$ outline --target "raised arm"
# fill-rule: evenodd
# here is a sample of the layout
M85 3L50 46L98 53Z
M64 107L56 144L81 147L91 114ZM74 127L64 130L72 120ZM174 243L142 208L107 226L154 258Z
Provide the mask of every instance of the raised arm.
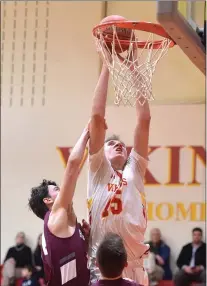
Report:
M134 136L134 148L136 152L137 153L142 157L146 159L147 159L148 155L148 148L149 134L150 120L151 118L149 105L147 99L144 104L145 105L140 105L138 100L137 99L136 106L136 124ZM118 56L121 62L123 62L127 65L129 65L129 69L130 69L133 75L135 75L135 83L137 74L136 70L134 73L134 67L137 63L137 48L135 47L134 46L133 51L129 56L128 54L128 60L124 62L124 58L119 55ZM137 98L138 96L139 98L139 92L142 92L138 90ZM142 76L139 76L140 80L142 80Z
M150 118L151 120L149 105L147 100L143 106L142 107L139 103L137 99L136 106L136 125L134 135L134 148L137 153L144 158L147 159L148 155L148 146L149 136Z
M89 150L90 155L97 153L103 146L104 145L105 135L106 126L105 119L105 112L107 96L109 73L107 66L103 64L101 73L97 84L95 90L92 105L91 115L91 119L89 131L90 131Z
M73 198L77 180L79 172L79 167L83 158L84 153L89 137L89 133L88 128L89 127L85 128L82 134L73 149L69 157L65 171L63 178L62 185L61 185L59 194L53 206L52 211L52 212L56 212L58 209L62 208L66 210L68 210L69 206L72 204L72 200Z

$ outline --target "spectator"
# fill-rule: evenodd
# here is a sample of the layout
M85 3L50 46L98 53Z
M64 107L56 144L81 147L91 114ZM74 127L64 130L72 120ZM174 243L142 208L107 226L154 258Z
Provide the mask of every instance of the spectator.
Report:
M42 238L42 234L41 233L38 237L37 245L35 250L34 253L34 258L35 266L37 271L36 273L38 278L40 278L44 279L44 270L42 258L41 253Z
M23 280L21 285L24 286L38 286L40 285L38 281L38 280L34 274L34 270L32 266L28 265L29 266L25 266L22 270L22 274Z
M175 276L174 280L176 286L187 286L191 285L191 282L199 282L203 284L201 285L205 285L206 279L206 275L205 271L206 265L206 245L202 240L202 230L199 228L194 228L192 231L192 242L184 246L181 251L177 260L177 265L179 269Z
M149 261L149 265L151 265L152 266L148 268L148 272L150 283L150 285L158 285L158 281L163 280L172 280L172 274L170 266L170 249L168 245L161 239L161 233L159 229L155 228L151 230L150 236L151 240L147 243L150 245Z
M25 236L24 232L19 232L16 236L16 245L8 250L7 254L4 261L2 276L3 276L2 286L8 286L14 284L16 279L22 277L22 269L27 265L33 265L33 259L31 249L25 243Z
M127 255L122 239L117 235L112 233L108 233L105 237L99 246L96 255L97 265L99 268L102 275L102 279L91 285L96 286L142 286L130 280L122 278L122 273L124 269L127 265Z

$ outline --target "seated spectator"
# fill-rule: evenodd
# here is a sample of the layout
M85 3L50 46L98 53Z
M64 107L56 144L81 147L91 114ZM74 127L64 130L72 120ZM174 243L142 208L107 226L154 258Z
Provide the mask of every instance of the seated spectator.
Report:
M205 285L206 279L206 275L205 271L206 265L206 245L202 240L202 230L199 228L194 228L192 232L192 242L184 246L181 251L177 260L177 265L179 269L177 273L175 275L174 281L176 286L187 286L191 285L191 282L198 282L203 283L200 285Z
M172 274L170 266L170 249L168 245L161 239L161 233L159 229L155 228L151 230L150 236L151 240L147 243L150 245L150 250L148 258L147 257L148 263L148 267L146 267L149 276L150 284L151 285L158 285L159 280L172 280Z
M29 266L25 266L22 270L22 274L23 280L21 285L24 286L38 286L40 285L37 278L34 274L35 270L34 272L33 266L27 265Z
M22 269L27 265L33 265L33 261L32 252L30 248L25 243L25 235L23 232L19 232L16 236L16 244L15 246L10 248L7 253L4 262L2 275L3 277L2 286L9 286L14 284L16 279L22 277Z
M127 254L122 240L117 234L109 233L100 244L97 253L96 257L97 261L97 265L99 268L102 275L102 279L95 283L91 285L95 286L142 286L130 280L122 278L122 273L124 269L127 265Z
M41 233L38 237L37 245L35 250L34 253L34 259L36 271L36 275L39 279L40 278L44 279L44 270L42 258L41 253L42 238L42 234Z

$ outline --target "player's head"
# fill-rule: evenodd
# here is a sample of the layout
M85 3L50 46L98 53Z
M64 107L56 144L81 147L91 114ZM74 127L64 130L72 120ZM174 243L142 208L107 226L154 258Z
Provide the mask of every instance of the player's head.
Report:
M127 254L122 240L121 237L116 234L110 233L108 233L100 244L96 255L97 264L100 270L103 277L109 279L113 278L117 278L121 276L124 269L127 265Z
M39 218L44 219L44 217L46 213L52 206L59 192L59 188L55 182L47 180L43 180L41 184L38 186L31 189L31 195L29 199L29 206L31 209Z
M200 244L202 240L202 229L198 227L197 227L193 229L192 232L192 237L193 243L198 244Z
M118 136L114 135L105 140L105 144L104 147L106 156L111 163L113 168L117 170L119 169L123 169L127 161L127 150L125 144L120 140Z

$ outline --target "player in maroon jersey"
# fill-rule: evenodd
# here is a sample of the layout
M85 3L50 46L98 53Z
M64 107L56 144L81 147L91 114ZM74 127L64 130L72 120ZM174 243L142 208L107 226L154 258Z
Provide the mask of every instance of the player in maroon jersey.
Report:
M84 130L81 136L72 151L67 163L61 187L59 188L55 182L44 180L39 186L32 188L29 201L29 205L32 210L39 218L44 219L44 231L42 237L42 255L44 266L47 285L52 286L87 286L89 282L89 271L87 267L87 245L83 234L80 229L75 213L74 213L72 201L79 172L79 167L82 160L89 136L88 127L84 129Z
M97 266L99 267L102 277L103 278L91 286L143 286L136 283L131 280L122 278L122 273L125 267L127 267L127 253L122 240L121 237L116 234L112 233L108 233L100 244L97 251L96 256Z

